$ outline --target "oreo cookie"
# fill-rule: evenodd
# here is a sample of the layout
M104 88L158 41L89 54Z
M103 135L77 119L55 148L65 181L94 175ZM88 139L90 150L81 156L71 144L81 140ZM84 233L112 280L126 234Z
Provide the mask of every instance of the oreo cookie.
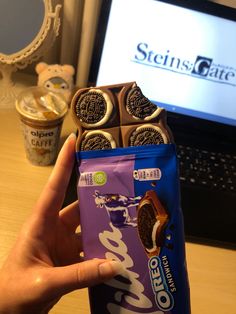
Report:
M167 144L169 141L166 135L162 129L158 126L151 124L145 124L138 127L130 134L129 141L129 146L133 146L152 145L163 144Z
M144 96L140 88L135 83L128 92L126 98L126 109L129 114L132 115L133 118L141 120L145 120L147 121L152 119L158 116L162 110L160 107L158 107L151 102L148 98Z
M165 235L164 234L165 228L167 224L169 219L168 214L164 207L162 205L157 196L155 191L151 190L146 192L145 196L143 198L140 202L138 207L137 216L138 231L140 239L148 256L148 257L155 256L159 255L161 248L164 244Z
M104 90L92 88L83 92L79 94L75 101L74 108L74 112L82 127L87 128L94 128L104 126L110 118L113 111L113 103L110 96Z
M79 145L81 151L101 150L110 149L116 148L116 143L114 139L110 133L99 130L95 130L97 131L90 131L84 134Z

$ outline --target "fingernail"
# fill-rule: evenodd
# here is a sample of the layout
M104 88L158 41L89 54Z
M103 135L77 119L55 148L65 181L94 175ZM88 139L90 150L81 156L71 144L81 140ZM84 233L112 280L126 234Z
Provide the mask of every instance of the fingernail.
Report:
M66 141L67 141L73 138L75 139L76 138L76 134L72 132L67 138Z
M99 265L99 271L101 276L105 276L112 275L114 276L120 274L124 272L124 268L121 262L115 261L108 261Z

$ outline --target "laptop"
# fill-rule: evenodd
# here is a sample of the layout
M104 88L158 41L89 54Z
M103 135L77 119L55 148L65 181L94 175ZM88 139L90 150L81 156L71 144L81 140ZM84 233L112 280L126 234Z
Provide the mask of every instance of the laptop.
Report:
M103 0L95 40L88 85L100 86L135 81L141 89L144 95L157 105L167 110L168 122L174 136L178 154L180 169L181 203L185 226L186 240L222 246L236 247L236 113L236 9L207 1L167 0L163 1L149 0Z

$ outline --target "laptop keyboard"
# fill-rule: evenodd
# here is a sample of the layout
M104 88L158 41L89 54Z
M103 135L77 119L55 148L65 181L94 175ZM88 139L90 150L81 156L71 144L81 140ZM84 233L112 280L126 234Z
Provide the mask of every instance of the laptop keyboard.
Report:
M208 187L212 189L224 190L236 193L236 155L225 154L216 152L209 151L182 145L177 145L177 155L179 159L180 173L180 179L181 183Z

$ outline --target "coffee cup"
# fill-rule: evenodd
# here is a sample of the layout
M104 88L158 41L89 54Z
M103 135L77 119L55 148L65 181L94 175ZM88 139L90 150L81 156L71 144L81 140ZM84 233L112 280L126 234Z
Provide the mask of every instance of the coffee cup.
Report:
M27 159L34 165L46 166L54 163L57 156L61 130L64 118L68 110L68 106L64 98L57 94L51 92L43 87L34 86L29 88L28 88L19 94L16 101L16 109L19 115L24 139L25 150Z

